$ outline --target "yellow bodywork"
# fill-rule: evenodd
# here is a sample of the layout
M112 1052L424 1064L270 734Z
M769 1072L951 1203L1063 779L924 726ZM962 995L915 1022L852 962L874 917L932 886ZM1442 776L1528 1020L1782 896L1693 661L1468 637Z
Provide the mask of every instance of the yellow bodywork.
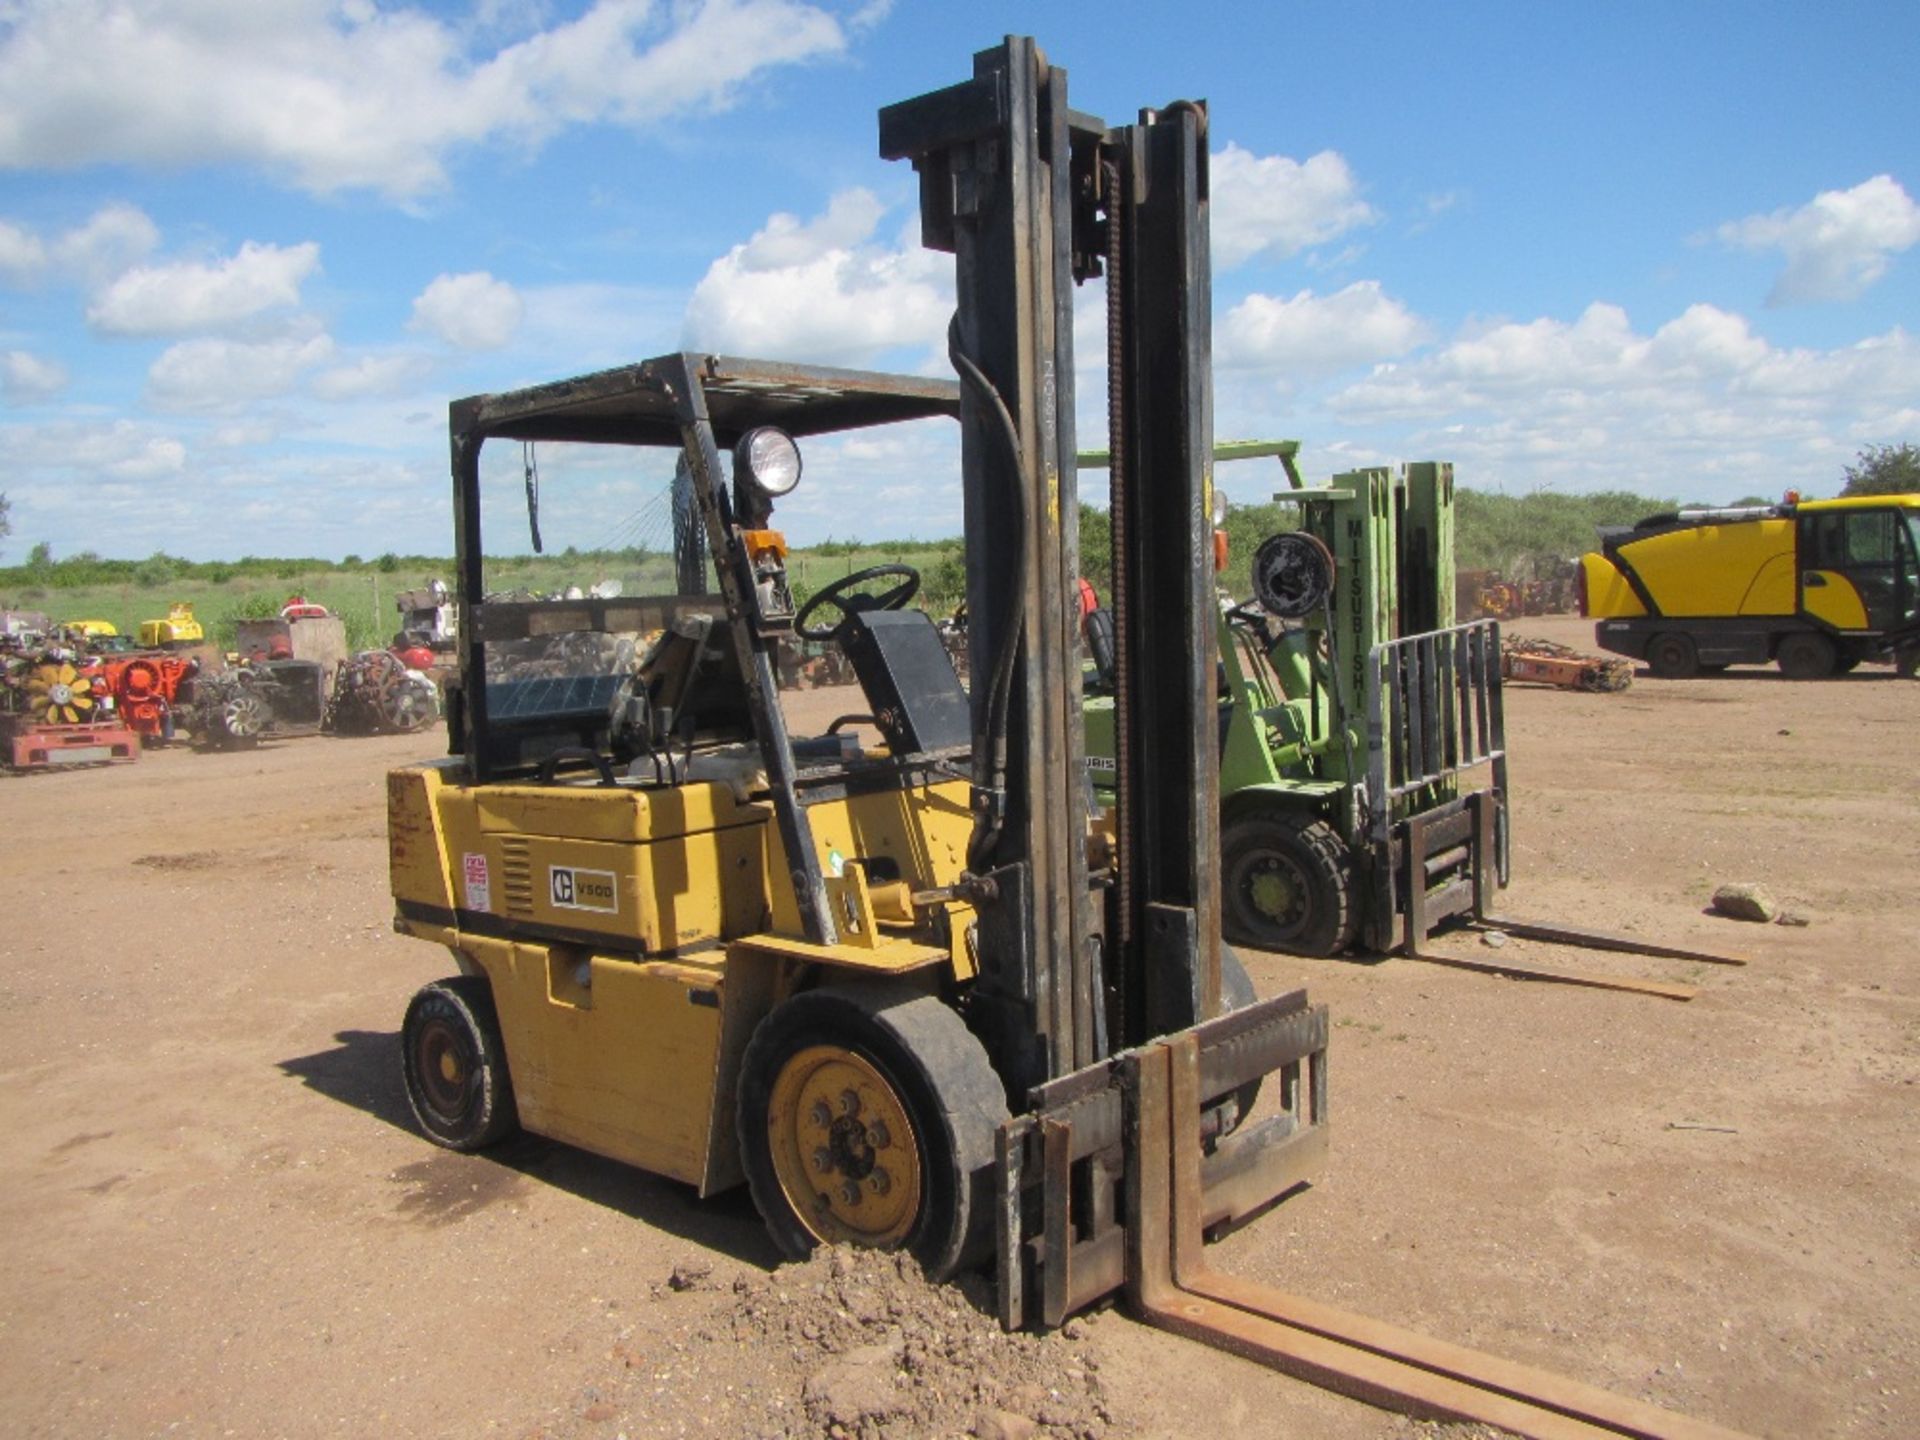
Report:
M164 619L142 621L139 628L138 641L142 647L153 648L176 644L198 643L204 640L204 629L195 617L192 606L185 603L176 603L170 607L168 616Z
M1790 519L1765 519L1696 526L1637 539L1619 547L1665 615L1677 617L1789 614L1793 613L1795 525ZM1589 571L1590 612L1597 617L1646 614L1636 598L1632 610L1601 610ZM1591 556L1609 572L1615 568L1601 556ZM1633 597L1622 578L1618 587Z
M736 1075L753 1030L774 1005L825 971L883 976L926 988L974 973L965 938L972 912L958 901L913 904L911 894L950 884L960 875L971 824L966 781L955 779L816 803L807 810L840 940L824 946L804 940L771 803L715 782L652 787L512 782L468 786L463 761L451 759L399 768L388 776L390 865L398 931L449 946L465 973L485 973L492 987L521 1124L532 1130L715 1192L741 1180L733 1116ZM871 863L878 862L898 880L869 881Z
M1826 569L1798 574L1795 518L1767 517L1691 526L1625 541L1617 548L1666 618L1812 616L1843 632L1868 628L1868 613L1856 586L1846 575ZM1641 618L1650 613L1622 571L1606 553L1591 552L1581 557L1587 596L1587 613L1595 619ZM1800 502L1797 514L1889 507L1920 511L1920 496L1863 496Z
M1848 577L1836 571L1808 571L1803 592L1805 612L1843 631L1865 629L1868 625L1867 610L1856 586Z

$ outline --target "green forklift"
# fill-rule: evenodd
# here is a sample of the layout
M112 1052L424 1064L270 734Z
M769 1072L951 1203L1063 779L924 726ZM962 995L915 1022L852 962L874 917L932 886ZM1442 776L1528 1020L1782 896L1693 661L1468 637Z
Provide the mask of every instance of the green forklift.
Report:
M1220 442L1215 461L1277 459L1288 484L1274 498L1300 508L1299 528L1269 536L1252 557L1250 599L1221 598L1217 623L1223 933L1236 944L1317 957L1352 949L1412 951L1444 919L1484 912L1486 894L1509 877L1506 762L1497 621L1454 625L1453 472L1449 464L1431 462L1338 474L1326 487L1308 487L1297 468L1298 441ZM1096 611L1086 623L1090 668L1087 750L1097 794L1106 797L1114 722L1106 615ZM1102 467L1104 452L1081 454L1081 468Z

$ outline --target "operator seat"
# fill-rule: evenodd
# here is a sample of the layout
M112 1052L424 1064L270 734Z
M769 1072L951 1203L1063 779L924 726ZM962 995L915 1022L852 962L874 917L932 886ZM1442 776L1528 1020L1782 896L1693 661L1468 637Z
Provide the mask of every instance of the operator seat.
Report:
M841 625L838 637L871 708L874 721L894 756L968 748L972 738L968 697L935 626L924 610L908 608L893 610L854 610Z

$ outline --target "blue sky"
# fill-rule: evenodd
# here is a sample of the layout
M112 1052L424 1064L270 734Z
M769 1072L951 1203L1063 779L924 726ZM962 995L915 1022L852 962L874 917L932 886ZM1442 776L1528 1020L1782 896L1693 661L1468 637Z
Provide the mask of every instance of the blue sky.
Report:
M1010 31L1033 34L1070 73L1073 103L1115 122L1179 97L1211 102L1217 430L1223 436L1297 436L1310 474L1417 458L1453 459L1465 484L1505 490L1622 488L1710 501L1793 488L1829 494L1861 445L1920 440L1919 5L1782 3L1094 5L795 0L4 0L0 5L0 435L14 528L0 564L37 543L116 556L444 552L449 546L444 407L450 398L583 372L679 347L934 371L952 294L949 259L917 249L912 172L876 159L876 108L966 76L972 52ZM794 541L957 532L958 498L945 436L912 435L818 448L782 520ZM632 524L660 483L643 465L566 525L576 544ZM1227 465L1219 481L1235 500L1264 499L1271 473ZM1098 359L1098 290L1083 296L1082 361ZM1099 386L1082 384L1084 424L1094 433ZM518 456L499 456L494 474L516 484Z

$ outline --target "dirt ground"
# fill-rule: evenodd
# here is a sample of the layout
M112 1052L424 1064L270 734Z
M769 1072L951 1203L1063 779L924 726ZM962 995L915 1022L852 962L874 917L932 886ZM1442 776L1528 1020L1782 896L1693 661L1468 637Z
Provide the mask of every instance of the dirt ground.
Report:
M234 754L154 753L132 768L0 780L0 1266L0 1434L11 1436L537 1436L961 1434L1180 1437L1280 1433L1350 1440L1430 1432L1102 1311L1045 1340L993 1334L967 1297L831 1256L781 1271L743 1195L701 1204L685 1188L534 1138L473 1159L434 1149L413 1131L399 1080L397 1029L409 993L451 968L443 952L390 933L383 836L384 769L438 748L434 736L299 740ZM1332 1005L1334 1152L1325 1180L1219 1246L1220 1268L1771 1437L1920 1435L1920 904L1913 887L1920 842L1920 687L1881 670L1793 685L1760 670L1599 695L1509 689L1516 877L1505 910L1745 952L1747 969L1563 952L1515 939L1498 955L1699 984L1693 1002L1512 981L1406 960L1365 963L1247 957L1263 994L1303 984ZM1812 922L1805 928L1737 924L1703 912L1722 881L1757 881ZM1510 627L1575 644L1591 641L1581 621L1554 619ZM1457 954L1496 953L1462 936Z

